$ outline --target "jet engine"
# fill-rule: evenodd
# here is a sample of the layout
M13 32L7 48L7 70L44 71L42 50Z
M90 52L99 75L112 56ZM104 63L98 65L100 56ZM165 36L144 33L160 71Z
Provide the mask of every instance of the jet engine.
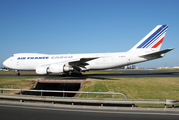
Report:
M69 65L61 64L51 64L49 68L49 72L56 73L61 73L71 71L73 71L73 67Z
M47 69L47 67L39 67L37 68L36 69L36 73L39 74L48 74Z

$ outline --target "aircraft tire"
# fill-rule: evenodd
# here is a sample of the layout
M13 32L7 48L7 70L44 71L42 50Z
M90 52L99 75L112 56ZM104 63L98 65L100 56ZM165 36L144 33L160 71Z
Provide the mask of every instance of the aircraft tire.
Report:
M16 73L17 76L20 76L20 73Z

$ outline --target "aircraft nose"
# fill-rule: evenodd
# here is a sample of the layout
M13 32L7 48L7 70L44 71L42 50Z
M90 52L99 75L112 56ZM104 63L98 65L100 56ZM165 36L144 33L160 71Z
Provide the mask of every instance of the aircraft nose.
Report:
M8 67L8 62L9 64L8 60L5 60L3 63L4 66L7 67Z

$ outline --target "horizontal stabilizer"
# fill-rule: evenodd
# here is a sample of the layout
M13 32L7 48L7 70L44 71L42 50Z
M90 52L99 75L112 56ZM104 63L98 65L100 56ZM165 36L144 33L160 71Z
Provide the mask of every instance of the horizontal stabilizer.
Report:
M166 53L174 49L175 48L169 48L171 49L167 49L160 51L148 54L140 56L140 57L149 58L155 58L153 57L158 58L163 57L165 54Z

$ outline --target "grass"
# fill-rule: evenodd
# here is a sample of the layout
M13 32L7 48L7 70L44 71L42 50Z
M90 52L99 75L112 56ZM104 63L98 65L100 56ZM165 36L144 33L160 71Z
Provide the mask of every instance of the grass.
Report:
M169 99L178 100L179 98L179 77L145 77L141 78L114 78L94 79L89 79L93 81L89 81L85 82L81 90L81 91L100 92L119 92L125 94L128 98L129 99ZM4 88L25 89L30 89L32 88L35 81L29 78L8 78L0 77L0 88ZM110 98L125 99L123 96L119 95L105 95L93 94L89 94L88 97L91 98ZM136 105L139 107L164 107L164 105ZM18 93L18 91L4 91L5 94L14 94ZM82 97L86 98L88 94L78 94L77 97Z
M87 81L89 82L85 82L83 87L81 90L81 91L100 92L119 92L125 94L128 98L129 99L176 99L174 100L179 99L179 77L166 77L168 78L162 77L155 77L147 78L143 77L145 78L115 78L111 79L99 80L93 79L93 82ZM108 98L112 98L112 95L100 95L90 94L89 97L92 98L104 98L102 97ZM114 98L124 98L123 96L115 95ZM86 94L80 94L79 97L87 97Z
M32 88L35 81L28 78L8 78L0 77L0 88L5 88L20 89L31 89ZM2 93L13 94L17 93L17 91L5 91Z
M125 94L128 98L129 99L179 99L179 77L144 77L142 78L112 78L94 79L90 79L94 81L93 82L87 81L89 82L85 82L81 91L100 92L119 92ZM33 86L34 81L29 80L29 78L0 78L0 88L6 88L25 89L29 89ZM111 97L117 98L121 98L123 99L124 97L120 95L106 95L90 94L89 97L94 98L113 98ZM0 71L0 74L14 74L17 72L13 71ZM36 74L35 71L22 71L21 74ZM112 73L110 72L95 72L94 70L94 74L101 74ZM87 95L85 94L80 94L77 96L82 97L87 97ZM179 69L174 69L175 72L179 71L177 70ZM93 71L88 73L93 74Z
M34 71L20 71L20 74L25 75L35 75L37 73ZM14 74L14 75L18 72L14 71L0 71L0 74Z

